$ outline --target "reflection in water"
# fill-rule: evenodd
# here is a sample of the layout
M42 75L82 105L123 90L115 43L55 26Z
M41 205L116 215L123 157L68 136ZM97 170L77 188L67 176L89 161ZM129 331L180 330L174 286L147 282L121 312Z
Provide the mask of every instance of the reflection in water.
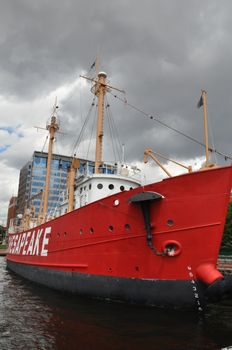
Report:
M228 302L221 305L208 307L204 319L199 319L197 312L170 311L112 303L86 299L63 294L32 284L5 270L5 260L0 258L0 349L51 349L66 350L79 349L83 350L94 349L124 349L179 349L208 349L213 350L232 345L232 302Z

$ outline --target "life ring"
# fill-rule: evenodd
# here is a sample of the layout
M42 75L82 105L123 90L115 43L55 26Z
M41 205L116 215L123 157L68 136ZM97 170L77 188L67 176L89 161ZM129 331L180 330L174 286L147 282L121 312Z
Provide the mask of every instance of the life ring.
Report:
M182 246L181 245L178 241L174 240L166 240L168 241L164 241L162 246L163 250L167 256L173 257L178 255L180 254L182 250Z

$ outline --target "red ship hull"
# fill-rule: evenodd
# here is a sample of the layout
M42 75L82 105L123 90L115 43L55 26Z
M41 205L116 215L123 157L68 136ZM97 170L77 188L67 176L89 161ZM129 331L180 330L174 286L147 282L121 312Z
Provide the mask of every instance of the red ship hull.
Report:
M232 183L232 167L214 168L175 177L107 197L80 208L28 231L9 235L9 252L7 256L7 266L19 275L52 288L88 296L165 307L201 307L209 297L206 293L220 282L225 281L216 267L224 226ZM149 214L147 220L143 210L142 200L137 203L131 200L141 193L155 193L163 196L158 200L149 201ZM220 285L220 291L228 292L228 287ZM150 227L152 243L149 247L149 230L146 226ZM167 248L174 247L176 248L169 254Z

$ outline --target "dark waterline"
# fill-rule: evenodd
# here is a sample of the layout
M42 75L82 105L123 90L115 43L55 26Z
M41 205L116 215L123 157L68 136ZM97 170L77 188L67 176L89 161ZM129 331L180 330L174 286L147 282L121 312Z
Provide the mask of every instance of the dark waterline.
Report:
M95 349L111 349L115 350L136 349L167 349L171 350L194 349L208 349L213 350L232 345L232 300L216 306L211 306L207 308L204 319L198 316L197 312L170 311L91 300L62 294L33 284L20 278L6 269L5 259L0 257L0 350L17 349L29 350L38 349L62 349L66 350L78 349L82 350Z

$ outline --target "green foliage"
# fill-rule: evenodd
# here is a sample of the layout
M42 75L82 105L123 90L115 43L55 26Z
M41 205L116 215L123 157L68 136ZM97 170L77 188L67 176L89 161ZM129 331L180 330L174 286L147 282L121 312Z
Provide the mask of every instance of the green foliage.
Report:
M224 229L224 231L222 243L222 248L230 248L232 251L232 202L229 203L229 204L226 221Z
M6 233L5 232L5 228L0 225L0 243L2 243L2 242L5 237Z

